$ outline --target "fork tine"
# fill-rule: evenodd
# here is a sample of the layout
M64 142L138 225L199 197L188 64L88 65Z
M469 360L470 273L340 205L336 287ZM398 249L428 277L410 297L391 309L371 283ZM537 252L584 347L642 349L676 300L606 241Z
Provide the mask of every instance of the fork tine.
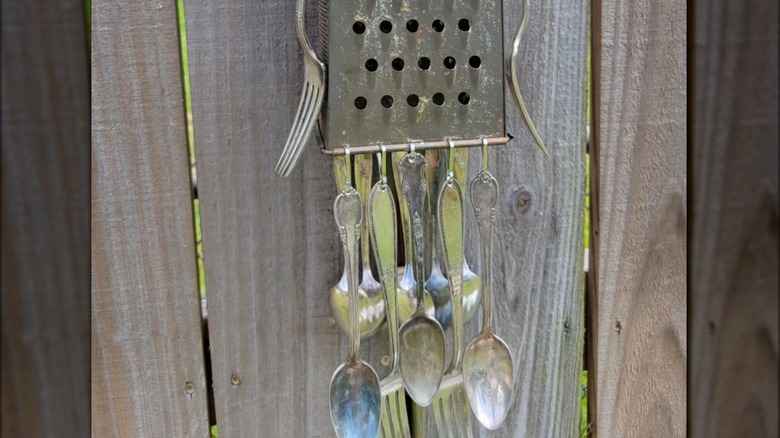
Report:
M296 111L295 116L281 155L276 165L276 171L278 172L283 168L283 164L287 159L291 153L294 146L294 139L298 132L303 114L302 112L307 101L308 87L304 87L301 96L298 108Z
M278 172L282 169L282 165L287 159L295 146L294 140L298 134L302 120L304 107L308 104L308 96L310 93L310 88L307 83L302 91L300 100L292 126L290 130L281 155L276 165L276 171Z
M304 88L305 91L302 97L300 110L296 116L297 123L291 131L290 138L288 143L289 147L286 147L286 153L283 161L280 160L280 170L284 171L288 166L290 159L301 146L300 142L300 138L304 133L304 128L307 122L309 111L313 104L314 87L308 82L306 82Z
M396 417L398 421L397 429L399 434L398 436L409 437L411 436L409 422L408 413L405 400L405 393L402 391L397 391L397 411L398 415Z
M442 406L444 402L442 398L438 398L434 400L433 406L434 416L437 430L440 436L442 433L445 429L444 430L443 406Z
M317 112L321 105L322 96L321 89L312 86L312 91L310 95L310 104L305 109L304 117L302 119L302 124L299 130L299 133L295 140L295 147L291 149L291 153L284 164L284 173L288 174L296 164L307 144L312 130L313 124L316 122Z
M392 438L392 434L390 428L390 421L389 417L390 415L388 407L388 402L387 397L383 397L382 400L381 421L380 436L383 438Z
M316 121L318 108L320 108L322 99L322 90L315 87L313 89L313 98L310 105L307 109L306 117L304 120L303 128L300 132L300 135L297 139L297 146L286 163L285 176L287 176L295 165L302 154L307 144L311 134L313 125Z

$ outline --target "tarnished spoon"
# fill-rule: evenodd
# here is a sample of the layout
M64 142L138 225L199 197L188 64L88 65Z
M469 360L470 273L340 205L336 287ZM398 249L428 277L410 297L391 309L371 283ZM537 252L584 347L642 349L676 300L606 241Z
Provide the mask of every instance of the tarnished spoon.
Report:
M427 194L425 171L425 158L420 154L413 151L402 158L399 167L402 174L402 199L408 207L412 224L413 237L411 241L418 300L415 315L403 324L399 332L399 365L405 388L414 401L421 406L427 406L432 402L441 382L444 369L445 355L445 342L443 330L438 321L425 313L424 304L424 258L427 228L425 223L426 217L425 211Z
M381 413L381 394L378 376L372 367L359 359L360 340L358 310L358 255L359 227L362 221L363 209L361 197L348 181L344 189L334 201L334 217L338 226L344 252L349 296L349 333L350 343L349 354L345 362L335 371L330 384L329 404L332 422L338 438L366 437L374 438L378 435ZM350 174L349 164L347 164L347 179Z
M358 307L359 323L361 338L366 339L376 334L380 329L385 317L384 302L381 290L370 287L364 290L361 283L358 288ZM329 289L329 302L332 315L343 333L349 334L349 296L347 288L347 275L346 266L339 281ZM334 173L337 189L340 193L344 189L346 182L345 160L334 160ZM358 168L358 180L356 184L359 191L360 187L360 164L355 163ZM361 234L361 238L364 244L368 239ZM357 156L356 161L363 157Z
M417 290L412 261L412 226L407 205L402 202L399 205L401 220L401 230L403 235L405 262L403 272L397 282L397 311L399 323L403 323L409 320L414 313L417 306ZM396 192L402 194L402 176L399 168L399 164L406 152L397 152L392 154L392 166L395 177ZM434 305L429 293L426 289L424 302L426 313L430 316L434 316Z
M510 350L504 341L492 332L492 228L496 218L496 206L498 198L499 188L497 181L487 170L487 159L482 170L471 182L471 200L478 224L482 264L483 328L479 335L470 342L466 348L463 361L463 370L465 389L472 409L477 419L485 428L493 430L499 427L506 418L512 398L513 364ZM487 147L483 147L483 154L487 154Z

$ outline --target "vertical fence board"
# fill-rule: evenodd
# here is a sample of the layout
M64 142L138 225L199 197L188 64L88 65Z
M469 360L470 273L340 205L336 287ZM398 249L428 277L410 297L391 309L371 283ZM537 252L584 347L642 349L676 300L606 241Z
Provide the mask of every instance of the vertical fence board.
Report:
M282 2L219 4L191 0L186 6L199 194L201 205L217 419L221 436L234 436L255 431L296 436L332 436L327 397L329 378L344 356L345 337L339 335L327 304L327 289L338 280L341 256L331 206L335 193L330 161L317 153L313 143L291 177L283 180L272 171L296 110L302 78L300 51L294 32L294 4ZM523 91L536 121L554 154L549 162L537 150L513 106L509 108L509 130L519 138L491 158L503 188L496 250L497 328L513 348L517 370L515 403L506 426L492 436L552 436L578 433L583 322L582 223L584 188L585 100L587 3L560 5L548 1L535 7L521 57ZM365 343L368 359L383 374L378 358L386 352L385 331ZM507 4L507 28L519 25L519 10ZM471 228L468 254L473 256L476 232ZM474 336L480 324L477 318L469 324L467 333ZM230 383L233 373L240 378L240 385ZM478 166L478 152L474 151L471 164ZM509 46L513 30L506 33Z
M713 2L696 2L692 74L694 98L692 152L693 203L691 239L691 357L689 373L691 385L691 430L694 437L731 436L778 437L778 155L778 2L771 1L745 3L724 0Z
M89 90L86 31L83 3L70 1L44 5L31 2L2 2L2 9L2 182L2 317L2 436L83 436L89 433L89 353L84 341L89 338L89 227L88 223L89 181L87 136Z
M686 4L680 0L666 0L653 2L596 2L594 13L594 78L593 207L592 321L593 361L590 365L590 384L595 390L596 434L603 437L666 436L683 437L686 433L686 148Z
M331 375L344 357L339 353L342 342L328 306L328 288L338 281L341 253L332 213L335 185L329 160L318 153L313 140L291 177L282 179L273 170L296 111L302 80L301 56L294 30L294 1L239 1L227 3L192 0L185 3L200 204L216 414L220 436L332 436L327 395Z
M190 186L175 2L99 2L93 2L93 43L92 64L93 86L92 188L92 430L93 436L208 436L208 418Z

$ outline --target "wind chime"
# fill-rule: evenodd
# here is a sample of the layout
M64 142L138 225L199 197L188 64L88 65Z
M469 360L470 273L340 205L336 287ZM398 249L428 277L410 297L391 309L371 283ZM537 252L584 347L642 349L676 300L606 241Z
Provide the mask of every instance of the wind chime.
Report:
M341 280L330 290L330 305L339 327L349 335L349 355L331 378L329 411L338 437L411 437L406 411L406 394L419 406L432 405L439 436L471 436L471 411L482 426L493 430L505 420L512 398L513 362L508 346L492 332L492 237L499 192L498 182L488 169L489 148L506 145L512 138L505 130L503 7L501 0L319 0L319 51L312 48L305 33L305 0L297 0L296 31L304 53L304 86L295 119L276 169L284 177L293 170L316 125L322 135L322 153L333 158L338 195L334 203L334 214L343 247L345 267ZM390 338L390 372L380 380L373 368L359 358L360 339L372 336L386 319ZM467 183L478 226L482 265L479 275L472 272L463 255L464 227L463 198ZM527 25L528 1L524 1L522 21L515 37L509 61L510 89L532 135L544 153L548 154L529 117L518 88L516 60L520 39ZM388 162L392 168L398 199L406 262L400 274L397 265L397 235L396 200L388 180ZM464 347L463 324L474 315L481 301L483 309L483 330ZM467 182L468 151L470 147L482 148L482 169ZM453 328L454 351L445 371L445 329ZM380 170L378 181L371 187L374 157ZM375 280L371 267L370 240L379 281Z

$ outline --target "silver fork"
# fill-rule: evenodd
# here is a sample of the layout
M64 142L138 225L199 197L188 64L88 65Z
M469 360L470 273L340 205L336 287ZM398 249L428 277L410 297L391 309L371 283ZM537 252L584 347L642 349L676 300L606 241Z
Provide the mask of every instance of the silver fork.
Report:
M455 350L450 367L443 377L439 391L432 404L439 437L472 437L471 419L470 410L464 387L462 369L463 347L463 322L462 291L463 261L463 223L462 192L453 174L453 165L454 155L451 149L448 172L448 176L443 185L438 200L438 225L444 256L442 257L450 286Z
M397 259L396 234L397 226L395 211L395 200L387 183L386 170L387 166L386 153L381 153L380 158L381 177L371 191L368 203L368 223L380 278L383 289L390 341L390 371L380 382L380 390L382 395L380 437L385 438L405 438L411 436L405 400L405 392L398 362L398 325L396 299Z
M300 101L292 127L281 155L276 167L277 173L283 176L288 176L298 161L309 139L323 103L325 87L324 82L325 66L319 59L309 43L304 27L304 13L306 0L297 0L296 9L296 28L298 39L303 50L304 70L304 84Z

